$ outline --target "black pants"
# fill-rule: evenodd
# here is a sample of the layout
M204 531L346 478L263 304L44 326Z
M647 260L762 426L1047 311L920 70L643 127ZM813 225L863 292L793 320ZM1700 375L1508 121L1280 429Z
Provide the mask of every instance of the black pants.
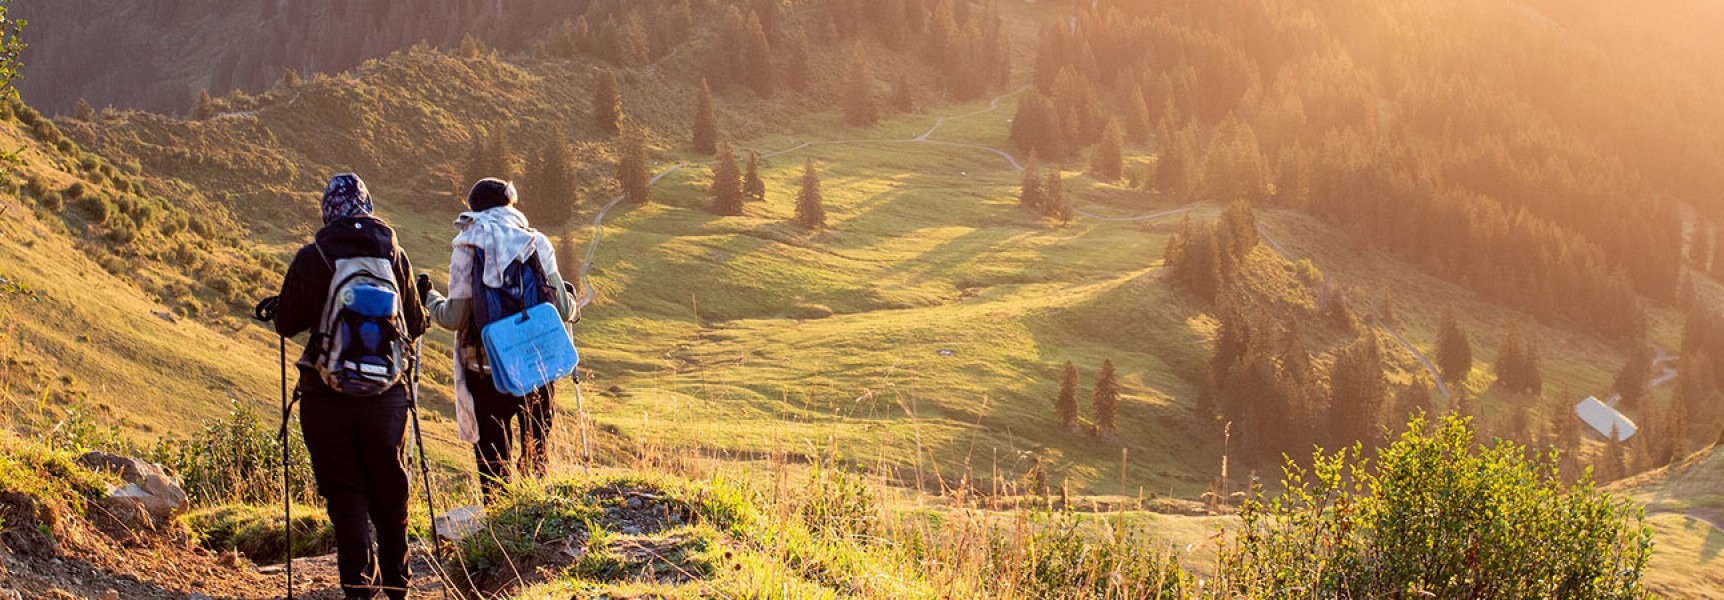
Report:
M368 398L345 396L302 378L303 399L301 422L319 493L326 500L329 518L337 540L340 583L347 598L371 598L379 589L391 598L403 598L410 578L407 559L408 475L404 463L404 438L407 419L407 396L403 387L396 387L382 395Z
M545 475L549 437L554 421L554 385L548 385L523 398L497 391L490 375L468 370L466 374L467 388L473 397L479 436L475 449L477 467L485 500L488 504L496 491L510 476L512 438L511 421L518 420L521 450L517 472L537 477Z

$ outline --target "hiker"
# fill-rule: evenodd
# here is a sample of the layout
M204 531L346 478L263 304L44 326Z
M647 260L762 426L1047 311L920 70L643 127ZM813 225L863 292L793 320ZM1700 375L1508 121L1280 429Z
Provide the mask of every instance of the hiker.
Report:
M428 314L436 324L456 332L455 375L457 425L460 439L475 445L475 456L485 503L489 503L512 471L538 477L545 474L549 439L554 420L554 386L548 384L522 396L511 395L497 388L478 331L487 323L476 323L479 306L473 299L487 291L505 287L506 279L536 269L543 281L528 282L539 286L564 323L579 321L573 286L564 282L557 269L555 252L548 238L530 227L526 216L516 208L517 192L512 183L490 177L473 184L466 201L469 212L462 213L454 223L458 233L453 242L447 299L431 287L428 274L420 275L419 285ZM511 465L512 421L519 427L519 465ZM506 314L526 308L517 306L503 309Z
M379 589L392 599L404 598L409 580L407 536L409 481L403 458L409 402L404 380L411 357L405 349L427 329L420 293L410 288L412 267L389 225L373 215L372 200L362 180L350 172L332 177L322 198L323 228L297 253L285 277L275 314L275 329L286 338L310 331L311 335L297 364L300 375L296 392L302 404L301 423L319 494L324 498L337 543L340 583L346 598L372 598Z

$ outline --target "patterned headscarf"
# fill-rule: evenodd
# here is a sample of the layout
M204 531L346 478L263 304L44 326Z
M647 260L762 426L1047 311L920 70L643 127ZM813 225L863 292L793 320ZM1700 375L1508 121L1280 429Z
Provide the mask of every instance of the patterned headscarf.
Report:
M364 183L358 176L352 173L343 173L333 177L328 184L322 199L322 214L325 225L342 218L372 215L373 209L372 200Z

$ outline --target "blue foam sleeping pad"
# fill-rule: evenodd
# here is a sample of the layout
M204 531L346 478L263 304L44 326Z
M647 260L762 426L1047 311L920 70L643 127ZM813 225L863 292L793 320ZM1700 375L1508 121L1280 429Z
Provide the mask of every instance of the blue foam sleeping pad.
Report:
M510 395L523 397L534 391L575 372L579 359L577 351L555 307L549 303L541 303L517 314L492 322L480 331L490 365L494 384L498 390Z

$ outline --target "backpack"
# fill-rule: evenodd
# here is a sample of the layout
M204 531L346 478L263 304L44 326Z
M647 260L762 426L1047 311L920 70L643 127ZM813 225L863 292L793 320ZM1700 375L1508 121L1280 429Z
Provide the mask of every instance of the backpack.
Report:
M465 332L468 347L481 349L495 388L510 395L521 397L574 372L578 358L571 339L550 300L557 291L551 288L537 253L530 254L525 260L512 261L504 271L502 287L490 287L484 280L485 251L475 246L473 265L474 291L471 320Z
M347 395L367 397L379 395L401 383L407 370L407 332L403 315L403 306L391 257L363 257L341 258L331 262L325 254L323 259L332 269L331 281L315 337L318 354L314 366L322 379L331 389Z

